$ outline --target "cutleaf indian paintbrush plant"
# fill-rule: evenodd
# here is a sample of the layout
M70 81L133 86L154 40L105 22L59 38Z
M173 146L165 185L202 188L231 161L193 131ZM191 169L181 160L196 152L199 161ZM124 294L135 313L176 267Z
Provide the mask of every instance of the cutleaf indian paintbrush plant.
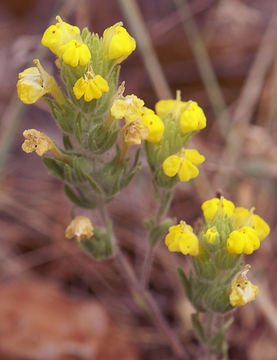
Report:
M250 254L259 248L260 242L268 236L270 229L265 221L251 210L235 206L232 202L222 197L208 200L202 204L204 219L196 231L184 221L176 224L165 215L176 184L196 178L205 159L198 151L187 146L191 137L206 127L206 118L203 111L194 100L182 101L179 90L175 99L159 100L153 110L145 106L145 101L132 94L124 95L125 83L118 84L120 65L136 48L136 43L120 22L106 29L101 37L85 28L82 33L78 27L70 25L57 16L57 23L48 27L42 38L42 44L56 55L55 64L59 70L62 86L60 87L53 76L47 73L37 58L33 61L35 66L26 69L20 73L17 85L18 95L23 103L32 104L41 98L46 101L59 128L63 141L63 147L57 146L50 137L36 129L26 129L23 134L25 140L21 148L27 153L36 152L42 159L50 174L63 181L65 193L74 205L99 211L103 220L103 227L93 226L89 217L75 215L65 231L65 236L70 239L75 237L83 250L97 260L119 256L124 275L128 277L130 285L138 293L157 325L167 338L175 354L186 359L186 353L177 335L172 332L147 290L137 278L121 251L113 231L112 222L107 215L106 204L128 185L140 170L141 148L144 149L152 178L154 195L157 202L157 213L155 218L146 220L150 252L165 234L165 243L170 252L178 252L192 257L192 271L187 275L180 267L178 271L186 294L197 312L192 315L192 323L200 341L213 353L220 353L227 359L227 346L223 337L232 320L227 320L223 315L254 300L259 289L249 281L246 275L251 266L243 264L242 253ZM135 146L137 150L133 158L129 154L129 148Z

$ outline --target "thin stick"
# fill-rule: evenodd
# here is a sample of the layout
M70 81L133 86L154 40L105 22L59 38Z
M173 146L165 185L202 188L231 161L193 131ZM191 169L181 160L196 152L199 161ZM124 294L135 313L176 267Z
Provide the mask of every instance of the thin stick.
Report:
M172 94L162 70L161 66L158 59L153 47L150 37L143 20L142 15L138 6L135 0L118 0L120 6L124 15L125 16L135 38L136 38L138 46L150 79L157 96L160 99L168 99L172 98Z
M235 167L239 159L244 139L244 135L251 120L262 89L265 77L269 68L272 64L277 48L276 34L277 28L277 22L276 15L277 7L275 7L273 13L273 14L259 48L258 53L248 75L244 85L239 95L237 104L233 119L233 125L227 139L227 143L222 155L219 166L228 163L230 167ZM225 175L218 171L218 174L215 178L214 182L217 187L222 185L226 179Z
M184 30L198 66L198 68L208 95L222 135L224 137L227 135L230 124L230 116L228 111L226 111L227 106L212 65L204 43L196 23L194 19L189 5L187 0L174 0L181 19L182 19Z

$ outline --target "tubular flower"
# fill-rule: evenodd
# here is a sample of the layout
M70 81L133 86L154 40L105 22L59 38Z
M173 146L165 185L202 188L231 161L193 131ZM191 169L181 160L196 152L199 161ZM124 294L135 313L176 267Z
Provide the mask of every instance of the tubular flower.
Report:
M41 42L44 46L49 48L54 54L60 57L63 55L63 50L62 52L61 47L70 41L80 39L80 30L77 26L73 26L65 22L63 22L61 18L57 16L58 23L56 25L52 25L46 29L42 38Z
M241 228L242 229L232 231L229 235L227 241L227 249L229 253L242 254L240 253L250 254L255 250L259 248L260 244L260 242L256 231L250 227L246 226L245 226Z
M198 106L197 102L192 101L188 101L185 106L180 118L180 122L179 123L183 134L186 134L192 131L198 131L206 127L206 118L202 109Z
M155 143L159 143L163 135L164 131L164 124L160 117L155 114L153 110L146 108L148 107L143 107L142 119L143 121L141 126L145 126L149 129L149 133L147 138L146 139L147 141Z
M74 237L76 237L78 241L85 239L88 239L92 237L94 233L94 230L91 222L90 219L84 216L76 216L67 227L65 233L66 238L70 239Z
M197 150L193 149L182 149L178 154L172 155L165 159L162 165L165 175L172 177L178 173L179 179L182 181L187 181L198 176L199 172L198 168L194 165L198 165L204 162L205 158L204 156L200 154Z
M33 61L37 67L31 67L24 70L23 72L19 73L19 79L17 83L17 90L18 96L23 103L27 104L31 104L35 103L38 99L47 93L49 93L60 103L64 101L64 97L55 80L52 76L47 73L41 65L38 59L36 59Z
M129 34L126 29L122 25L121 27L122 23L118 23L106 29L103 34L103 38L104 48L106 48L106 52L108 59L113 60L117 59L116 63L119 64L124 60L134 51L136 47L136 43L134 39Z
M199 253L199 241L197 237L193 232L192 228L183 221L181 221L179 225L171 226L167 235L165 239L165 243L167 246L169 251L174 252L180 252L184 254L184 255L188 254L196 257Z
M18 96L22 102L26 104L30 104L34 103L41 97L47 93L47 90L43 83L39 70L35 67L31 67L24 70L23 72L19 73L19 80L17 83L17 88Z
M221 199L215 198L205 201L202 205L202 209L204 217L207 223L213 221L216 216L220 214L229 216L230 218L233 214L235 208L234 204L230 201L221 197Z
M101 97L103 92L108 92L109 90L109 86L107 81L100 75L93 76L92 72L88 72L85 76L78 79L74 85L73 90L75 97L79 100L83 95L84 97L84 101L89 102L93 99L97 99Z
M140 119L142 115L142 108L144 104L144 101L138 98L137 96L133 95L129 95L125 97L123 97L114 101L111 108L111 115L116 119L126 118L125 119L126 123L128 123Z
M124 144L128 146L132 145L141 144L141 141L146 139L149 135L149 131L148 127L144 126L142 126L141 120L137 120L126 124L122 129L122 139Z
M182 101L178 98L178 94L177 97L177 99L161 100L157 102L155 106L155 110L158 116L162 117L169 113L170 112L175 112L175 111L174 111L176 107L178 108L176 112L179 116L180 112L182 113L187 103L187 102Z
M75 67L79 65L83 66L87 64L91 58L91 54L86 44L84 44L75 40L71 40L71 41L65 44L60 47L60 50L62 54L63 61L67 64L73 67Z
M24 130L23 135L25 137L25 141L22 145L23 152L30 153L34 151L40 156L44 155L47 151L52 150L53 146L53 142L48 136L41 132L37 130L34 129Z
M250 265L246 265L243 270L236 274L231 283L231 292L229 298L229 300L232 306L241 306L246 304L254 300L258 293L258 287L254 285L248 280L246 275L250 268Z
M234 211L233 217L235 226L238 229L242 227L243 226L249 226L255 230L260 241L264 239L268 236L270 232L270 228L266 222L258 215L254 214L254 209L248 210L242 207L236 207Z
M168 100L161 100L157 102L155 106L155 110L158 116L162 117L164 116L173 109L176 103L176 100L170 99Z

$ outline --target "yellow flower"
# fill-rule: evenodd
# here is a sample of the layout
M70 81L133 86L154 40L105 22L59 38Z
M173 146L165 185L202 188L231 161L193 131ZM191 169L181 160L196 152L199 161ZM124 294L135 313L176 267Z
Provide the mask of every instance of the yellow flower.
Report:
M65 233L66 238L70 239L74 237L75 236L76 237L78 241L85 239L88 239L92 237L94 232L93 231L93 227L91 222L90 219L84 216L76 216L67 227Z
M34 129L24 130L23 135L26 139L22 145L23 152L30 153L34 151L40 156L44 155L45 153L53 148L53 142L48 136L41 132Z
M155 106L155 110L158 116L162 117L161 118L170 112L172 112L178 119L181 113L183 112L187 104L188 103L180 100L180 95L177 91L177 99L161 100L157 102Z
M231 283L231 292L229 297L230 303L233 306L241 306L246 304L254 300L258 293L258 287L254 285L248 280L246 275L250 268L250 265L246 265L243 270L236 274Z
M260 243L257 232L253 229L251 227L245 226L241 228L242 229L232 231L229 235L227 241L227 249L229 253L242 254L240 253L250 254L255 250L259 248L260 244Z
M235 226L238 229L242 227L243 226L249 226L253 228L257 233L259 240L263 240L264 239L268 236L270 232L270 228L268 224L258 215L254 214L254 209L248 210L242 207L236 207L234 211L233 217Z
M203 111L198 105L197 103L193 101L189 101L184 108L183 112L181 115L179 124L184 135L192 131L197 131L202 129L206 127L206 118Z
M87 103L93 99L97 99L101 97L103 92L108 92L109 90L109 86L106 80L100 75L93 76L91 73L87 73L84 77L78 79L74 85L73 90L74 93L76 98L79 99L84 95L84 99Z
M270 232L270 228L268 224L258 215L254 214L253 219L252 226L255 231L256 231L259 238L261 240L265 239L269 234Z
M35 67L31 67L24 70L23 72L19 73L19 80L17 83L17 88L18 96L24 104L30 104L34 103L41 97L47 93L47 90L44 85L39 70Z
M197 237L193 232L192 228L183 221L181 221L179 225L172 226L169 228L169 232L166 237L165 242L167 246L169 251L174 252L180 252L184 254L189 254L196 257L199 253L199 241Z
M40 98L47 93L49 93L60 103L65 101L64 97L55 80L52 76L48 74L40 64L39 60L35 59L33 62L35 63L37 67L31 67L24 70L23 72L19 73L19 79L17 83L17 90L18 96L23 103L28 104L32 104L36 102Z
M114 101L111 108L111 115L116 119L126 118L125 119L126 123L128 123L140 119L142 115L142 108L144 104L144 101L138 98L137 96L133 95L129 95L125 97L123 97Z
M149 134L149 130L146 126L142 126L141 120L137 120L126 124L122 129L122 140L124 144L128 146L132 145L141 144L141 141L146 139L147 138Z
M221 199L215 198L208 200L203 203L201 207L203 212L204 217L206 221L206 222L210 222L214 220L215 217L219 214L226 215L230 217L233 215L234 210L235 206L234 205L231 201L227 200L222 197Z
M149 133L147 138L146 139L147 141L155 143L159 143L163 135L164 131L164 124L160 117L155 114L153 110L146 108L148 107L143 107L142 119L143 121L141 126L145 126L149 129Z
M57 16L58 23L55 25L51 25L45 32L41 41L43 45L47 47L55 54L60 57L62 57L64 62L70 66L75 67L78 65L85 65L90 61L91 55L87 45L83 43L80 34L80 29L65 22L63 22L61 18Z
M216 228L216 227L212 226L214 227L209 228L206 232L205 234L207 241L211 244L213 244L217 242L219 238L219 234Z
M168 100L161 100L157 102L155 106L155 110L158 116L162 117L164 116L173 109L176 103L176 100L170 99Z
M116 63L119 64L124 60L134 51L136 47L136 43L134 39L129 34L126 29L122 25L121 27L122 23L118 23L106 29L103 34L103 40L104 48L106 48L107 57L111 60L117 59Z
M75 40L73 40L69 42L60 47L60 50L62 54L62 58L65 63L73 67L75 67L79 65L83 66L87 64L91 58L91 54L86 44L84 44Z
M71 41L80 39L80 29L65 22L63 22L61 18L57 16L58 23L56 25L52 25L46 29L42 38L41 42L44 46L49 48L53 53L60 57L62 56L63 52L60 47Z
M198 176L199 172L198 168L194 165L198 165L204 162L205 158L204 156L200 154L197 150L193 149L183 149L177 155L172 155L165 159L162 165L165 175L172 177L178 173L179 179L182 181L187 181Z

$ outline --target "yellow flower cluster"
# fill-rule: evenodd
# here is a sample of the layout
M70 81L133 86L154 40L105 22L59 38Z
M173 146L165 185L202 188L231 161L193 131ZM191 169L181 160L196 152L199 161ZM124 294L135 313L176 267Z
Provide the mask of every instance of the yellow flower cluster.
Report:
M251 211L241 207L237 207L230 201L223 198L220 199L216 198L203 202L202 207L204 217L207 223L213 222L218 215L225 215L229 217L233 224L234 230L229 235L227 239L227 249L229 253L240 254L244 253L246 254L250 254L260 246L260 241L267 237L270 231L268 224L258 215L254 214L253 209Z
M190 133L188 132L198 131L206 127L206 118L204 113L202 109L198 106L197 102L192 101L184 102L177 100L161 100L155 105L156 112L158 116L162 117L166 115L167 113L176 111L182 133L185 134Z
M204 156L200 154L197 150L193 149L182 149L179 153L170 156L165 159L162 165L164 173L169 177L173 177L178 174L180 181L187 181L198 176L199 172L198 168L194 165L198 165L204 162L205 158Z
M94 230L91 222L90 219L84 216L76 216L67 227L65 233L66 238L70 239L74 237L76 237L78 241L80 241L84 239L88 239L92 237L94 233Z
M91 54L86 44L83 43L80 34L80 29L65 22L63 22L61 18L57 16L58 23L47 28L42 38L42 44L50 49L57 56L62 58L65 63L73 67L80 65L86 65L91 58Z
M254 300L258 293L258 287L254 285L248 280L246 275L250 268L250 265L246 265L243 270L236 274L231 283L231 292L229 297L230 303L233 306L241 306L246 304Z
M107 55L110 60L116 60L117 65L124 60L136 49L136 44L135 39L131 37L127 31L122 25L122 23L118 23L106 29L103 34L103 42L107 49Z
M169 228L169 232L165 238L165 242L168 247L168 250L172 252L180 252L184 254L188 254L192 256L196 256L199 255L199 241L197 237L193 232L192 228L183 221L181 221L179 225L172 226Z

